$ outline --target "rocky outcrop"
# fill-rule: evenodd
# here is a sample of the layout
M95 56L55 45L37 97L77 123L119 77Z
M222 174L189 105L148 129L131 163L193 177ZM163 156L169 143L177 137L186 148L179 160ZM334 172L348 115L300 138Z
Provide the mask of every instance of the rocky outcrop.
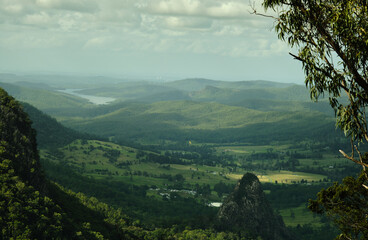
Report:
M218 213L217 220L217 228L220 230L227 230L244 234L248 236L255 237L261 236L264 239L293 239L288 233L281 217L274 214L272 209L266 199L260 183L257 177L251 173L246 173L238 183L233 192L224 202Z

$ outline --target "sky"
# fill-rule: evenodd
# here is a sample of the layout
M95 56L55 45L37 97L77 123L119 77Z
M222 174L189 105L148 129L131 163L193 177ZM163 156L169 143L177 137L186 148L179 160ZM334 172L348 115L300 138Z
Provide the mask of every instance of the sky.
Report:
M259 13L264 11L260 0L250 1L242 0L73 0L0 0L0 72L23 73L59 73L114 76L158 80L193 78L204 78L233 81L246 80L268 80L273 81L303 83L304 79L301 64L287 54L291 51L286 44L277 39L277 35L273 30L274 23L273 19L251 14L253 5Z

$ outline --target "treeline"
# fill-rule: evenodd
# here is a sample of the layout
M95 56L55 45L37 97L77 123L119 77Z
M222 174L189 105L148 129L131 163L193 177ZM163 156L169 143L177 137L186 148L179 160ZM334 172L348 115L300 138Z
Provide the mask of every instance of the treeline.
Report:
M264 183L262 186L264 190L268 190L270 192L266 196L268 200L275 209L282 209L286 208L297 207L303 204L308 204L308 200L314 198L321 188L327 187L331 184L327 183L321 183L317 185L311 185L289 184L278 184Z
M130 141L137 142L147 138L147 141L159 142L160 139L177 142L190 141L188 140L204 143L209 143L224 144L238 142L244 142L251 143L255 145L265 145L270 144L275 141L298 141L310 139L318 140L322 138L343 138L343 135L339 131L334 129L333 123L332 122L323 127L319 126L315 129L311 126L305 127L302 122L297 128L290 129L290 124L286 125L280 123L266 124L255 124L240 128L227 128L215 130L204 130L202 129L184 130L173 128L167 129L166 124L160 127L152 126L153 129L147 130L144 134L131 126L131 128L124 129L124 134L118 135L120 133L115 133L114 141L120 144L124 144ZM83 128L83 131L93 133L99 126L94 126L90 128ZM278 128L281 130L274 130Z
M194 164L212 166L221 165L224 167L234 165L230 162L234 161L234 157L230 155L226 155L220 156L216 155L213 149L209 148L196 148L198 149L192 148L193 152L168 151L165 152L164 155L157 153L158 154L142 151L137 151L136 157L142 162L152 162L162 164L174 164L187 165Z

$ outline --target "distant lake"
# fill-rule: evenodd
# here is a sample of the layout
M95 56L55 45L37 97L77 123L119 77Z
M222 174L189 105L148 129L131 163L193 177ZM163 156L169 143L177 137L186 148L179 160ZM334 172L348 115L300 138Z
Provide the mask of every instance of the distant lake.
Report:
M115 101L115 98L107 97L103 97L88 95L78 93L78 91L84 90L82 89L66 89L64 90L59 90L57 91L73 95L86 99L90 102L94 104L99 105L107 104L111 102Z

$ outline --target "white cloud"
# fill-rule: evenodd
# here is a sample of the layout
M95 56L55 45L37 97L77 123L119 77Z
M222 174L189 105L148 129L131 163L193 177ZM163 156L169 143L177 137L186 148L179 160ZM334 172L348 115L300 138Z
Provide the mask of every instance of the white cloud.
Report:
M148 2L146 0L144 4L140 3L135 4L140 10L146 13L166 15L177 16L196 16L212 18L221 18L225 19L229 18L246 19L252 18L249 13L253 11L252 9L255 8L260 12L264 13L263 8L261 5L261 1L258 0L253 2L250 1L248 2L241 0L224 1L222 0L201 0L203 1L195 0L153 0Z
M244 34L245 28L240 26L226 25L224 26L222 26L214 32L214 35L219 36L227 36L232 35L239 36L243 34Z
M84 48L86 49L91 48L96 48L105 47L108 42L109 42L109 38L105 37L94 37L96 38L89 39L83 47Z
M249 18L249 12L251 9L249 5L250 4L246 4L238 2L225 2L218 6L215 6L211 7L206 11L208 15L209 16L213 17L228 18Z
M6 12L12 14L18 14L22 12L23 10L23 6L21 4L17 3L13 4L5 5L2 9Z
M43 8L74 11L83 12L94 12L98 10L98 5L92 0L77 0L79 1L73 0L36 0L36 5Z
M33 1L17 0L0 0L0 19L5 19L7 23L8 22L11 22L18 18L19 18L27 14L31 14L36 12L35 11Z
M196 15L200 14L200 11L202 7L202 4L197 0L178 0L176 1L170 0L162 1L150 1L150 4L142 6L146 6L141 9L147 10L152 13L158 14L177 15Z
M177 29L207 29L211 28L213 22L208 19L202 18L187 18L170 16L164 18L165 24L166 22L167 27Z
M41 12L35 14L27 15L24 17L22 22L27 25L32 25L40 27L44 27L50 24L51 24L52 21L50 15L45 12Z
M29 47L44 44L48 46L73 46L88 51L99 49L115 51L162 52L205 54L212 54L224 56L251 56L257 54L278 54L283 50L280 43L276 42L274 34L269 32L273 22L267 19L249 14L251 10L249 2L240 0L109 0L0 0L0 29L4 36L10 35L17 36L13 41L13 45L27 46L21 38L30 40ZM259 8L259 0L256 7ZM49 39L50 44L46 44Z

